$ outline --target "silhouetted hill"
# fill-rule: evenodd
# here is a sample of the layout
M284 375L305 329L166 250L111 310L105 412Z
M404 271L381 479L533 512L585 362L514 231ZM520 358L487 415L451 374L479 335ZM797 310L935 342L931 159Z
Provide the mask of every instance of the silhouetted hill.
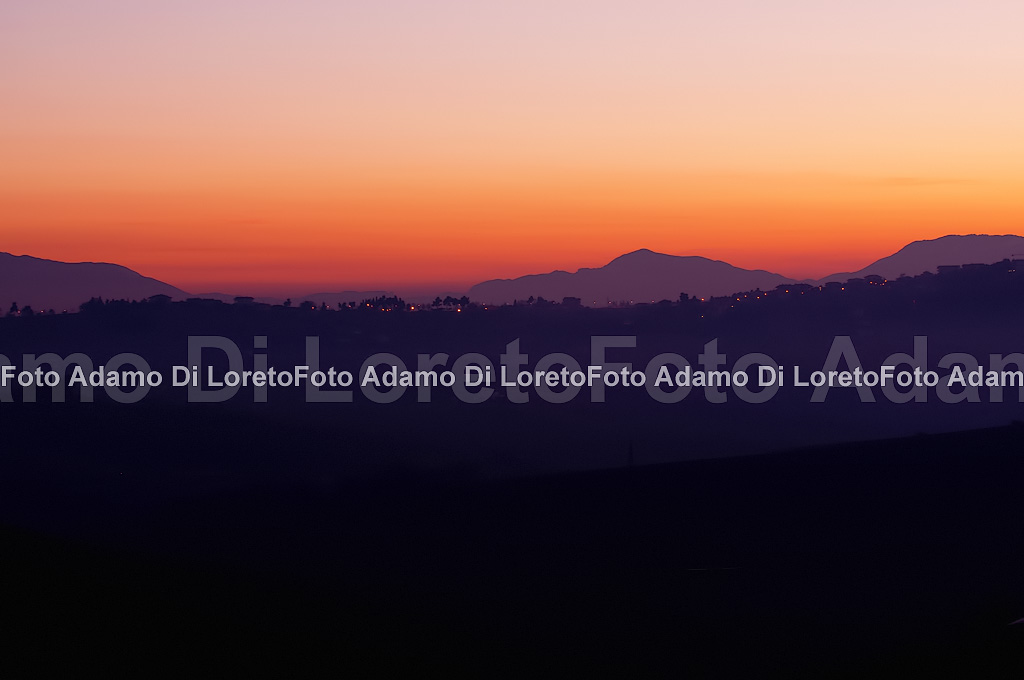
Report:
M1024 237L1013 235L991 235L971 234L967 235L947 235L936 239L916 241L902 248L894 254L879 260L858 271L833 274L820 280L819 284L873 275L894 279L902 275L914 276L926 272L935 273L939 265L959 265L975 263L990 264L1024 253Z
M469 296L472 300L484 303L498 304L527 299L532 296L558 301L565 297L578 297L587 306L599 306L620 301L647 302L677 299L682 291L696 297L727 295L740 290L769 289L795 280L768 271L742 269L724 262L697 256L674 256L642 249L621 256L600 268L583 268L574 273L556 271L546 274L528 275L513 279L498 279L477 284L470 289Z
M160 294L167 295L174 299L183 299L189 297L188 293L158 280L144 276L130 269L116 264L84 262L80 263L68 263L37 258L25 255L17 256L7 253L0 253L0 313L6 313L13 301L23 307L27 305L38 311L53 309L57 311L77 311L80 304L92 297L127 299L143 299Z

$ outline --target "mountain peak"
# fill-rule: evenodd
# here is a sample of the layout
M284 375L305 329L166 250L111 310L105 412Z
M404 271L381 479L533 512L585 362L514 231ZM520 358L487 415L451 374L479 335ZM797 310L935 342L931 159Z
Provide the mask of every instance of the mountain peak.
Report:
M651 250L646 247L623 254L610 261L609 264L624 262L653 262L657 261L668 262L679 262L689 260L693 260L714 261L701 256L687 255L674 255Z
M673 258L674 256L657 252L646 248L642 248L618 256L609 261L609 265L616 263L626 262L647 261L660 258Z

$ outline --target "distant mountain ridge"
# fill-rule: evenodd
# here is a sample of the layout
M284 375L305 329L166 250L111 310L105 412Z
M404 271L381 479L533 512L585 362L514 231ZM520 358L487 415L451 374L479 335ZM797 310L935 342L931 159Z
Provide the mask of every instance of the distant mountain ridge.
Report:
M174 299L186 299L190 294L164 282L144 276L118 264L89 262L69 263L0 252L0 314L4 314L15 301L21 307L30 306L37 312L49 310L76 312L81 304L93 297L136 299L144 299L154 295L166 295Z
M573 273L562 271L487 281L473 286L468 293L471 300L487 303L502 304L537 296L560 302L564 297L579 297L584 305L597 306L618 302L647 302L678 299L681 292L702 298L758 288L773 288L779 284L793 283L794 279L763 270L745 270L721 261L695 256L674 256L642 249L615 258L605 266L597 268L583 268Z
M935 272L940 265L989 264L1018 255L1024 258L1024 237L1013 235L971 235L949 235L930 240L914 241L894 254L879 260L858 271L834 274L818 280L797 280L763 270L745 270L720 261L701 257L668 255L643 249L616 258L603 267L581 269L574 273L559 271L483 282L472 287L468 295L474 301L499 304L536 297L559 301L564 297L579 297L585 305L598 306L617 301L648 302L676 298L683 292L695 297L721 296L757 288L770 289L778 285L801 282L820 285L832 281L844 281L873 274L895 279L903 274L914 276L928 271Z
M143 300L155 295L168 295L173 301L197 297L231 303L236 299L235 295L219 293L193 294L154 278L147 277L121 265L110 263L84 262L72 263L0 252L0 316L5 315L14 302L21 307L30 306L35 311L77 312L81 304L94 297L109 299ZM308 300L318 305L324 303L332 307L344 303L394 294L386 291L365 291L344 290L333 293L317 293L290 297L294 305ZM286 298L256 296L254 301L270 304L282 304Z
M939 265L990 264L1017 256L1024 257L1024 237L1013 235L971 235L948 235L935 239L914 241L891 255L876 261L856 272L836 273L819 280L818 284L834 281L842 281L874 274L893 280L904 274L914 276L928 271L934 273Z

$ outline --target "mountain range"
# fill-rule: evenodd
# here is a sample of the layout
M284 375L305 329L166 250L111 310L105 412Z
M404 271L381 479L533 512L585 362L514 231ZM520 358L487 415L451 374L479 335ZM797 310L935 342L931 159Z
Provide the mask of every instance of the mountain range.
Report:
M684 292L694 297L710 297L798 282L770 271L742 269L721 261L695 256L677 256L642 249L617 257L604 266L485 281L470 288L467 295L476 302L500 304L540 297L559 302L566 297L579 297L584 305L599 306L620 301L647 302L678 298ZM92 297L141 300L158 294L177 300L200 296L231 302L235 296L217 293L196 296L166 283L145 276L120 265L104 263L68 263L0 252L0 314L6 311L13 302L38 310L77 311L79 305ZM820 284L876 274L888 278L934 272L940 265L986 264L1024 255L1024 237L1013 235L953 235L910 243L895 253L878 260L857 271L838 273L805 283ZM331 305L389 294L384 291L347 291L291 297L295 305L304 300ZM277 304L283 299L258 297L257 301Z
M797 280L762 270L747 270L719 261L701 257L668 255L643 249L616 258L603 267L580 269L573 273L562 271L487 281L473 286L468 293L471 300L499 305L536 296L560 302L563 297L579 297L584 305L597 306L619 301L648 302L677 298L682 291L694 297L722 296L742 291L773 288L778 285L801 282L818 285L833 281L842 281L874 274L889 278L937 271L937 266L976 263L990 264L1017 255L1024 257L1024 237L1013 235L972 235L946 235L940 238L913 242L892 255L878 260L856 272L834 274L819 280Z

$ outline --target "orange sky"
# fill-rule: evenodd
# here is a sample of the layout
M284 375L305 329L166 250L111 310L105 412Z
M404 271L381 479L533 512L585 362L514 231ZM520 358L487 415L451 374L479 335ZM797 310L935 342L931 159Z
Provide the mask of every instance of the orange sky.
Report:
M421 287L457 290L482 279L600 264L640 247L677 254L699 254L802 278L858 268L914 240L952 233L1021 233L1024 214L1024 52L1017 33L1024 17L1021 3L862 2L840 10L807 0L705 3L650 2L636 8L609 1L544 3L399 2L183 3L159 9L126 2L43 2L0 8L0 250L55 259L114 261L194 292L292 293L317 289Z

